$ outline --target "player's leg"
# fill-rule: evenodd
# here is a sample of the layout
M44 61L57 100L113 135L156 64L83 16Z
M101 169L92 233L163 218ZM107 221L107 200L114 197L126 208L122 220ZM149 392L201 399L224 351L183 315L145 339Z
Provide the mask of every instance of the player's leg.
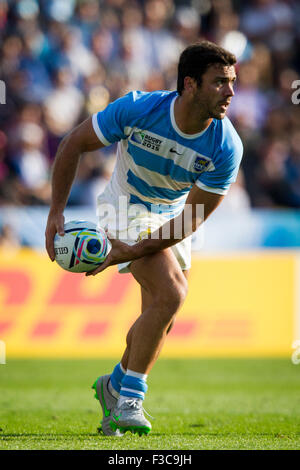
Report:
M102 427L104 434L120 436L122 433L118 429L112 430L110 426L110 422L112 411L116 406L121 387L121 383L126 373L127 368L132 335L138 320L137 320L130 329L127 335L127 346L122 358L121 362L116 365L112 374L110 375L100 377L93 386L96 392L95 396L98 398L102 407L103 414ZM142 299L141 311L143 312L149 308L153 302L153 298L150 292L141 285L141 301ZM166 334L168 334L173 325L174 321L172 320L167 328ZM182 272L187 280L188 270Z
M142 297L142 312L148 307L151 302L152 298L151 297L144 288L141 287ZM172 321L167 329L167 332L165 333L169 334L174 324L175 320L172 320ZM183 270L182 272L186 279L187 280L188 280L189 272L189 270Z
M129 346L131 343L131 338L137 319L131 327L127 335L127 346L124 353L122 357L121 363L123 370L127 370L129 354ZM153 300L151 295L145 288L141 286L141 312L144 312L151 304ZM174 324L174 320L173 319L167 329L167 334L170 332ZM189 270L183 270L182 272L186 279L187 281L189 274Z
M135 326L137 319L131 326L129 332L128 330L126 341L127 345L122 357L121 361L121 365L124 370L128 370L127 369L129 354L129 349L128 344L132 343L131 342L131 336ZM152 302L152 298L150 294L141 286L141 313L147 309L151 303Z
M172 320L172 321L169 326L166 333L169 334L174 325L175 321L176 320ZM189 274L189 270L183 270L182 272L186 279L187 280L188 280Z
M130 268L132 273L135 278L147 293L150 298L149 305L135 323L135 327L131 333L129 348L129 356L127 368L144 374L150 371L164 342L167 330L170 324L174 319L177 312L184 300L187 292L187 281L171 249L168 249L132 262Z
M146 379L162 348L168 331L180 306L183 302L187 292L187 282L175 257L171 250L165 250L150 256L134 261L131 265L131 272L144 290L144 299L145 309L128 332L127 339L127 349L122 359L123 366L127 366L127 372L122 381L119 400L112 417L111 425L114 430L118 428L123 432L128 431L142 433L148 433L152 426L143 414L142 402L147 390Z
M101 429L105 435L116 436L121 436L122 434L118 429L112 430L110 426L111 414L115 407L116 407L120 392L122 380L126 373L129 354L129 349L127 346L123 356L121 362L116 365L112 373L112 374L101 376L97 379L93 385L95 392L95 397L99 400L103 413L103 418L101 422ZM141 310L142 312L151 304L151 296L147 293L145 289L141 287ZM134 328L135 322L130 329L127 335L129 339Z

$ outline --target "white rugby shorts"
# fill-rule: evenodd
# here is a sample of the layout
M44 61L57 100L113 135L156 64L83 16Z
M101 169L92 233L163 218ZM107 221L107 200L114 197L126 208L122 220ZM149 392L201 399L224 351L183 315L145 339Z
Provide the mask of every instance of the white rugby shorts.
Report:
M103 193L98 196L97 203L98 225L102 228L107 229L112 236L130 245L132 245L143 239L148 238L149 232L153 232L169 220L161 214L150 212L144 206L140 206L135 204L129 204L127 196L120 196L124 199L122 204L119 203L118 195L114 194L108 185ZM171 247L172 250L182 270L188 270L191 266L191 235ZM118 269L120 273L130 273L129 267L132 261L129 261L118 265Z

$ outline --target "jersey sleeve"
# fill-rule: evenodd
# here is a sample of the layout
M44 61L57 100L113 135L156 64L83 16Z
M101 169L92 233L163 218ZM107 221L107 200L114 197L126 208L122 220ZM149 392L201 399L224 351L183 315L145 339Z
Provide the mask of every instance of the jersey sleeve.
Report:
M239 138L235 140L234 145L230 148L220 150L219 154L215 160L214 165L215 166L214 170L201 173L195 183L200 189L217 194L224 195L228 192L230 185L236 181L243 153L243 146L241 141Z
M126 138L125 130L134 101L132 92L131 92L109 104L103 111L93 114L92 119L93 128L100 141L107 146L113 143Z

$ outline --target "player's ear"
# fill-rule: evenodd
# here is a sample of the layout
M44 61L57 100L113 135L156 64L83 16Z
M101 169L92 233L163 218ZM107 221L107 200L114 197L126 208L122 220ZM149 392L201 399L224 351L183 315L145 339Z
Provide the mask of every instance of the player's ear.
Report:
M197 83L195 79L189 76L186 76L184 79L184 90L188 93L193 93L197 87Z

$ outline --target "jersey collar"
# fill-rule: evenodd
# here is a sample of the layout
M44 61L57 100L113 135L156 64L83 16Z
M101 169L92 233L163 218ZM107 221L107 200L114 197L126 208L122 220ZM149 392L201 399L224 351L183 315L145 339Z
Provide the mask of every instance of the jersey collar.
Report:
M170 106L170 117L172 126L175 132L185 139L195 139L201 136L209 129L210 125L207 128L200 132L195 134L187 134L181 131L177 125L176 122L174 112L174 107L175 101L178 95L176 95L172 100Z

